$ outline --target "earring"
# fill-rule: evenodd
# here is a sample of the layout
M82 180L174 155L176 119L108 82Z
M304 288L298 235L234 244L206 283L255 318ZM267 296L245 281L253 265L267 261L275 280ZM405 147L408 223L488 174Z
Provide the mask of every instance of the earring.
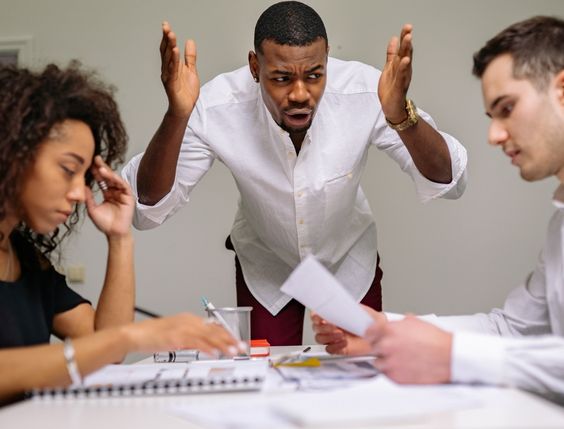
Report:
M259 78L257 76L253 76L254 81L257 83L259 82Z

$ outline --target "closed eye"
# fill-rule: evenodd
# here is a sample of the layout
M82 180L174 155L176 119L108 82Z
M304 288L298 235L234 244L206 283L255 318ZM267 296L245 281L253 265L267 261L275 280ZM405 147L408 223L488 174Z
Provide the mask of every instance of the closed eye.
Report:
M66 167L68 166L61 165L61 167L63 171L67 176L72 177L76 174L76 172L70 168Z

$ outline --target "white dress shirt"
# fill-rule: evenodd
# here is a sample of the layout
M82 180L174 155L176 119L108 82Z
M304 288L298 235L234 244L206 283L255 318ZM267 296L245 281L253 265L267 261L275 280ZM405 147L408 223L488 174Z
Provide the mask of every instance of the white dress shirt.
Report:
M401 169L412 177L420 200L427 201L437 197L458 198L465 189L466 151L458 141L442 132L450 152L453 180L448 184L433 183L421 175L397 133L386 125L377 93L380 71L363 63L342 61L329 58L326 89L298 155L288 134L275 123L264 104L258 84L254 82L247 67L220 75L202 87L199 99L189 121L179 155L174 186L169 193L152 207L137 203L134 224L139 229L152 228L162 223L188 202L191 191L211 167L216 157L230 169L240 193L239 208L230 234L248 287L258 301L274 315L292 299L278 290L290 273L307 254L312 254L329 269L356 299L360 300L368 290L375 275L377 249L376 230L371 210L360 185L361 175L365 166L369 147L374 144L398 163ZM136 156L127 164L122 173L137 195L136 176L142 154ZM434 127L434 122L425 112L419 111L420 115Z
M488 314L479 314L467 316L423 317L427 320L445 329L454 331L451 369L453 382L498 384L517 387L536 392L559 402L564 402L564 201L559 195L564 195L564 185L556 193L554 203L557 209L550 221L545 244L536 267L523 284L511 292L502 309L495 309Z

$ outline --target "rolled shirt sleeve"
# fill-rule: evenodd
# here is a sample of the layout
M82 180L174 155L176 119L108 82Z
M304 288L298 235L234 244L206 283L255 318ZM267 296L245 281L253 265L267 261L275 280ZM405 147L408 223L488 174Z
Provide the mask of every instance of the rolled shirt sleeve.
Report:
M128 164L122 170L122 176L130 185L136 201L136 207L133 219L133 224L137 229L142 230L150 229L161 225L168 217L172 215L189 200L188 195L183 198L182 192L178 192L178 188L176 180L171 190L156 204L151 206L143 204L139 202L137 187L137 173L143 153L141 153L132 158Z
M421 174L415 165L408 151L396 131L388 126L382 113L373 132L372 139L373 143L395 161L403 171L410 175L415 185L417 195L420 201L424 203L437 198L457 199L463 194L466 187L467 179L466 169L467 165L467 151L457 139L450 135L437 129L435 122L429 114L418 108L418 115L440 133L448 147L451 163L452 179L450 183L444 184L431 181Z
M195 106L186 129L180 150L176 170L176 175L171 190L154 205L145 205L139 202L139 196L137 186L137 174L143 153L134 156L122 170L122 176L131 186L136 202L136 207L133 219L133 225L140 230L150 229L160 225L184 206L189 200L189 194L212 166L217 156L205 142L205 110L200 99Z

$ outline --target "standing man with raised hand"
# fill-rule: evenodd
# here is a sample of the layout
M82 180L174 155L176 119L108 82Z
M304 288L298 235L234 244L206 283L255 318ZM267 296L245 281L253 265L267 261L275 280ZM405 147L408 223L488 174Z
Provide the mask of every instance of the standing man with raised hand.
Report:
M394 381L405 383L482 383L512 386L536 392L564 404L564 127L564 20L550 17L535 17L509 26L489 41L474 57L473 73L481 79L485 110L491 121L488 137L489 143L502 149L520 171L521 177L530 182L554 176L561 182L553 197L556 211L549 223L545 246L535 268L522 285L510 292L502 309L495 309L487 314L443 317L425 316L426 321L410 316L398 321L388 322L384 313L374 313L376 321L367 338L353 337L313 315L316 340L326 345L329 352L351 354L374 353L378 355L377 366Z
M368 65L329 58L328 38L322 20L312 8L297 1L275 3L261 15L255 27L254 48L248 55L249 66L218 76L200 89L196 66L196 51L193 41L186 42L185 57L181 62L176 37L168 23L164 23L161 47L162 79L169 101L169 109L145 153L133 158L123 172L137 197L135 224L140 230L158 226L188 201L190 192L217 158L230 169L240 193L239 207L227 245L236 251L237 305L252 305L251 328L253 338L266 338L274 345L301 344L304 308L278 289L306 254L313 254L344 284L356 299L377 310L381 309L381 272L377 250L376 229L371 210L359 183L372 144L386 153L414 180L419 199L426 201L439 197L458 198L465 188L466 151L454 137L437 131L431 118L406 98L412 74L412 26L404 25L399 39L395 36L388 45L386 64L382 72Z

